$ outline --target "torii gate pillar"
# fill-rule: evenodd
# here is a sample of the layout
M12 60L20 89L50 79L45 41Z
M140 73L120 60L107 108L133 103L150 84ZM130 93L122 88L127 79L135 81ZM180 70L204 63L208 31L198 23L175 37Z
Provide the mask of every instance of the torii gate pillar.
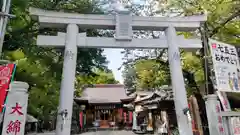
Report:
M187 96L186 90L184 84L185 84L184 81L181 64L179 49L176 37L177 37L175 28L171 25L165 30L166 39L167 37L168 49L168 55L170 71L171 78L171 82L172 88L174 92L174 100L175 110L177 118L177 121L179 129L180 135L190 135L190 133L193 134L192 129L192 125L189 123L191 123L184 115L183 109L188 109Z
M77 38L79 30L78 26L75 24L68 24L67 27L67 33L65 39L65 44L64 61L63 66L62 77L60 93L60 100L58 112L57 120L56 135L67 135L70 133L71 129L72 110L74 90L75 76L76 65L77 57Z

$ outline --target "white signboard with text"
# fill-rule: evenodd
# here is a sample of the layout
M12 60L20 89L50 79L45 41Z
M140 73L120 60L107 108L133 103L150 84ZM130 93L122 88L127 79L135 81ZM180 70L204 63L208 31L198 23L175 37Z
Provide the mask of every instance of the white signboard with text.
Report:
M239 62L237 52L235 46L227 44L210 39L209 40L209 44L211 52L213 62L213 66L215 74L216 80L216 86L217 90L221 91L230 92L240 92L240 77Z
M22 88L17 88L19 89L14 88L9 91L7 102L6 105L6 109L5 111L3 127L2 131L2 135L24 135L25 126L27 110L28 100L28 95L27 90L25 90Z

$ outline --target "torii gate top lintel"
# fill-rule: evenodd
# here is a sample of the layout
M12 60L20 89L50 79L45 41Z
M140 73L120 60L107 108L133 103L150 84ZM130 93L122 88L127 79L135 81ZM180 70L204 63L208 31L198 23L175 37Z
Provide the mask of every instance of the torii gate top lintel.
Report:
M88 28L109 29L115 29L116 21L116 16L112 15L87 14L68 13L46 10L35 8L31 8L29 9L31 17L34 19L39 21L41 27L62 28L66 28L66 25L71 23L79 25L82 28ZM131 16L131 25L133 30L145 30L164 31L169 25L170 24L174 26L177 31L193 31L200 27L201 22L203 22L207 20L207 16L205 15L196 15L198 16L180 17L149 17L135 16Z

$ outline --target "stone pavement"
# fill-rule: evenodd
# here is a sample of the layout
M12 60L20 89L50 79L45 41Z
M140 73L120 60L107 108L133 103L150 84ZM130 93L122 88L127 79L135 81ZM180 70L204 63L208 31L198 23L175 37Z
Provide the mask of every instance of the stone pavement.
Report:
M137 135L131 131L98 131L96 132L86 132L78 135ZM44 133L40 133L35 135L55 135L55 132L46 132Z

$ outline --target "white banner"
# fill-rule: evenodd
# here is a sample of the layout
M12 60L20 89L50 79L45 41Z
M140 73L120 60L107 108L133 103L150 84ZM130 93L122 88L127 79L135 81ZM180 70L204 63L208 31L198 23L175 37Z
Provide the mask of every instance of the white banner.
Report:
M209 44L211 52L213 62L213 66L215 74L216 80L216 86L217 90L221 91L230 92L240 92L240 77L239 62L237 52L235 46L227 44L210 39L209 40Z
M8 95L6 106L6 110L5 111L3 127L2 131L2 135L24 135L25 126L27 110L28 100L28 95L27 91L28 85L25 90L22 86L21 88L21 86L18 88L14 87L19 85L14 85L11 89ZM27 84L25 83L24 83L25 85ZM20 84L19 82L18 84Z
M219 135L224 135L225 134L225 130L224 129L222 116L220 115L221 111L221 108L220 103L219 101L216 107L217 118L218 124L216 125L218 129L219 133Z
M223 110L226 111L232 111L231 108L229 101L225 92L217 91L217 94L223 107Z

